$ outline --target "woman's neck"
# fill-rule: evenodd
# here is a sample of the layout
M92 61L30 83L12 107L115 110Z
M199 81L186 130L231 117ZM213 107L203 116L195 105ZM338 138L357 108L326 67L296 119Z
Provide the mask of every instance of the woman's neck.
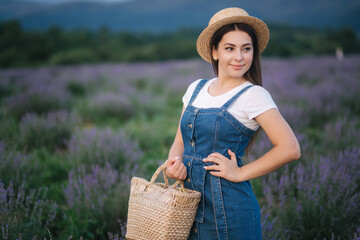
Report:
M246 79L244 78L224 78L218 77L209 87L209 93L213 96L215 96L223 94L239 86L245 82L246 82Z

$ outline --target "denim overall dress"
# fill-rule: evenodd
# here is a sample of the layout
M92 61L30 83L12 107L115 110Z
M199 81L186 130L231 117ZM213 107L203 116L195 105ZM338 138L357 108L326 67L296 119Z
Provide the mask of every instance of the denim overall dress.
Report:
M228 107L243 93L253 85L244 88L236 94L220 108L197 108L192 105L198 94L208 80L203 79L197 86L185 110L181 120L181 129L184 145L183 161L187 169L187 177L184 183L186 188L192 189L201 192L202 196L196 215L195 220L188 239L215 240L258 240L262 239L261 231L260 212L260 208L249 181L235 183L219 177L213 176L202 167L213 164L201 162L210 154L216 152L222 154L229 159L228 148L236 154L238 166L242 166L243 164L240 156L244 156L244 150L255 131L246 127L227 111Z

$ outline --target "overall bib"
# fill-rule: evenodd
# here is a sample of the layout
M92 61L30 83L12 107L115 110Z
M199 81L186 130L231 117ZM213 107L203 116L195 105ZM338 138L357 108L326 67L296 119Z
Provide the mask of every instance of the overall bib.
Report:
M243 164L240 156L244 156L244 150L255 131L246 127L228 112L228 107L243 93L253 85L244 88L236 94L220 108L198 108L191 106L200 91L208 80L201 80L194 92L185 110L181 120L181 129L184 145L183 161L187 169L187 177L184 183L186 188L192 189L201 192L202 196L196 215L194 223L188 239L215 240L258 240L262 239L261 231L260 212L259 206L249 181L237 183L232 182L220 177L216 177L207 172L203 167L214 163L205 163L201 161L212 153L217 152L228 158L231 158L227 152L228 148L236 154L238 166L242 166Z

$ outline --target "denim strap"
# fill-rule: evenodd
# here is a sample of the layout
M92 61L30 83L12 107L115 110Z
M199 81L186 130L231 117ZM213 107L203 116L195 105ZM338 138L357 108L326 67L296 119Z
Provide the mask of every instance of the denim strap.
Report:
M251 86L248 86L244 88L236 94L221 107L222 108L223 108L227 109L236 99L251 87L255 86L253 85L249 85Z
M190 100L188 104L189 105L191 105L196 98L197 96L200 91L208 81L208 79L202 79L198 84L194 91Z

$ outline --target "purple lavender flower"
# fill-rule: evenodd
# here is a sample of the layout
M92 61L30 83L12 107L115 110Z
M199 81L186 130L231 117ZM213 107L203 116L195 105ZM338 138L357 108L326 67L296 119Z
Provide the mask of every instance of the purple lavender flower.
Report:
M84 208L90 211L93 207L93 203L100 209L104 207L105 201L108 193L114 191L118 182L119 173L111 168L110 164L106 163L106 167L102 168L97 165L92 165L90 170L88 174L84 165L80 166L75 170L69 173L69 183L64 190L68 205L71 208L76 207L79 211L79 208Z
M39 237L47 235L47 229L51 227L54 221L57 208L57 204L54 202L46 199L47 190L41 188L38 190L26 190L24 182L18 189L14 189L11 182L7 188L0 180L0 217L2 229L1 229L3 238L14 239L20 236L24 237L25 239L29 239L33 237L35 232Z
M15 185L19 185L25 177L29 172L28 168L25 167L29 159L29 156L23 154L18 152L13 148L12 148L5 143L0 141L0 179L3 183L8 184L12 181Z
M66 140L70 139L73 130L78 121L76 116L74 114L70 114L66 111L61 111L48 113L47 116L39 116L32 113L25 115L22 119L20 123L20 131L19 142L24 149L31 150L43 147L53 150L60 147L65 147Z
M34 112L40 114L61 109L69 109L71 101L71 95L62 88L54 84L49 85L33 85L24 91L17 94L4 99L3 105L8 111L12 115L19 119L27 113Z
M109 232L108 231L108 236L109 240L126 240L125 236L126 234L126 222L122 222L119 218L118 221L118 223L120 227L120 234L116 234Z
M109 117L116 118L120 120L128 119L135 115L135 109L132 104L131 100L128 95L122 94L108 93L104 93L106 94L101 94L91 100L90 107L89 111L94 115L103 117Z
M105 162L109 162L115 169L121 172L129 172L135 170L143 154L137 143L132 141L124 131L114 131L109 128L101 130L94 128L92 129L77 130L70 140L68 144L69 153L68 158L75 163L88 164L97 164L104 166Z
M120 173L112 168L109 163L105 163L105 167L101 167L98 165L91 165L90 169L83 165L80 166L70 172L67 186L63 188L67 202L68 207L65 211L65 219L72 219L71 223L80 224L84 224L96 235L102 232L106 232L105 226L110 227L116 223L116 219L120 217L125 220L126 216L126 207L125 207L129 197L130 187L128 183L130 176L128 173ZM98 222L104 223L98 225L92 226L92 223L96 223ZM127 178L127 182L123 180ZM84 234L80 232L79 235Z
M295 170L291 171L289 165L285 166L282 170L270 174L263 179L263 187L266 200L263 207L265 214L270 214L279 206L282 210L278 214L278 225L289 228L296 232L304 234L306 229L308 234L307 239L316 237L318 238L330 232L334 232L343 236L345 235L352 234L352 229L356 229L358 222L357 217L360 213L356 203L360 202L360 195L358 191L358 187L356 183L359 182L360 165L358 160L360 156L360 148L353 148L345 151L340 152L333 156L320 157L310 162L296 164ZM292 221L288 222L286 216L292 215ZM311 221L311 225L306 224ZM344 226L341 230L340 226ZM313 229L313 233L309 229Z

